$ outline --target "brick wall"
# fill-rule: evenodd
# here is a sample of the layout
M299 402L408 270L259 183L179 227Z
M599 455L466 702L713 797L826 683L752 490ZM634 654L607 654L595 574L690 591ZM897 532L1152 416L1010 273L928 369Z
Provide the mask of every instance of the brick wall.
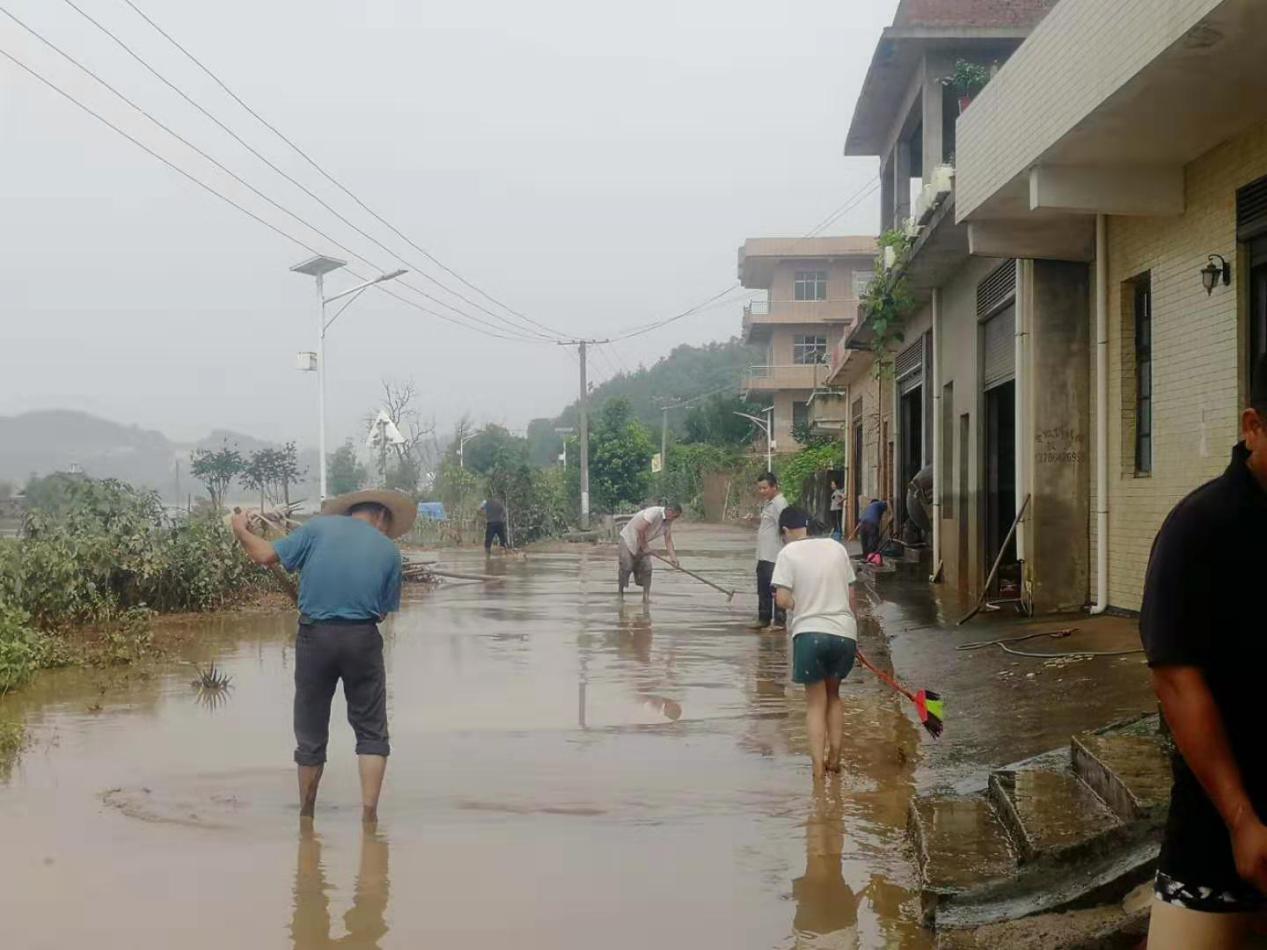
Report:
M1037 24L1058 0L901 0L893 25L900 26L953 27L1028 27Z
M1237 264L1235 193L1238 188L1267 174L1267 123L1211 151L1185 168L1186 213L1174 218L1110 218L1109 237L1109 601L1112 606L1133 610L1139 608L1148 556L1158 527L1175 503L1197 486L1219 474L1226 466L1231 447L1239 436L1239 415L1244 394L1241 347L1245 319L1239 302L1246 275ZM1153 471L1149 477L1135 476L1133 454L1134 413L1132 373L1134 340L1129 319L1131 280L1151 271L1153 303L1152 373L1153 377ZM1233 284L1206 295L1199 272L1213 252L1233 262ZM1097 544L1093 529L1092 554Z

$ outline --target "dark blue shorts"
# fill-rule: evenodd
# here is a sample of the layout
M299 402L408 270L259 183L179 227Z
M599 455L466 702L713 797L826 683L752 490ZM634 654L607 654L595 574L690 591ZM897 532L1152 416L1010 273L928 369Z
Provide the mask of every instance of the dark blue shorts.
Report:
M827 679L843 680L852 669L856 656L856 641L850 638L832 634L806 632L796 635L793 642L793 682L804 685L811 685Z

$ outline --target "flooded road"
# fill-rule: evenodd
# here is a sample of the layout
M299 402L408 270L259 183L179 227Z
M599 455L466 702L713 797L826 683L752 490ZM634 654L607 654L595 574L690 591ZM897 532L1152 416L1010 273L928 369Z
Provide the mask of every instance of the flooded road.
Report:
M579 546L486 564L481 552L445 555L446 567L506 574L504 585L408 591L405 609L385 626L393 752L376 833L362 833L353 742L338 695L314 832L299 830L291 760L293 615L240 615L201 622L185 659L152 673L62 671L0 701L0 715L24 718L35 741L0 788L0 912L6 948L382 947L673 948L926 947L903 829L924 742L921 731L874 678L856 671L841 689L846 719L843 777L814 792L805 745L802 690L789 684L786 639L743 629L754 613L750 531L686 525L677 538L683 564L742 592L734 601L658 564L651 605L615 599L615 548ZM224 704L201 704L190 682L195 664L212 660L234 680ZM875 624L863 622L862 648L884 654Z

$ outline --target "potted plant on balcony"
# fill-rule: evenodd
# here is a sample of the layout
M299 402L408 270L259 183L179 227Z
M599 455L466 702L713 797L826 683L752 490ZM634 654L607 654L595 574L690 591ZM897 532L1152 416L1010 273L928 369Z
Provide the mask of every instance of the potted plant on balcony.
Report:
M956 62L953 74L942 82L956 89L959 97L959 109L961 115L989 81L992 74L990 69L981 64L961 59Z

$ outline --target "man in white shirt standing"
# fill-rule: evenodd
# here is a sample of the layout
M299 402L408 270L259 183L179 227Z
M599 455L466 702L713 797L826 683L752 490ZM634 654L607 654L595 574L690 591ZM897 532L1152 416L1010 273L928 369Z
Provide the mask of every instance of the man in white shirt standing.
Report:
M857 631L852 584L857 579L845 547L831 538L808 538L809 515L797 508L788 508L780 515L780 526L786 542L776 562L772 580L779 606L792 611L793 681L805 686L808 742L815 780L822 779L826 771L839 772L843 729L839 685L855 664Z
M635 514L620 532L618 556L619 560L618 579L619 595L622 599L631 574L636 584L643 589L643 602L649 601L652 571L652 560L649 543L662 535L669 561L677 567L678 561L673 542L671 530L672 522L682 515L681 505L670 501L667 505L648 507Z
M757 479L757 494L763 500L757 537L756 568L758 599L758 621L750 625L750 629L765 629L782 630L785 623L785 613L774 602L771 579L782 545L778 517L789 506L780 489L777 477L771 472L766 472Z

